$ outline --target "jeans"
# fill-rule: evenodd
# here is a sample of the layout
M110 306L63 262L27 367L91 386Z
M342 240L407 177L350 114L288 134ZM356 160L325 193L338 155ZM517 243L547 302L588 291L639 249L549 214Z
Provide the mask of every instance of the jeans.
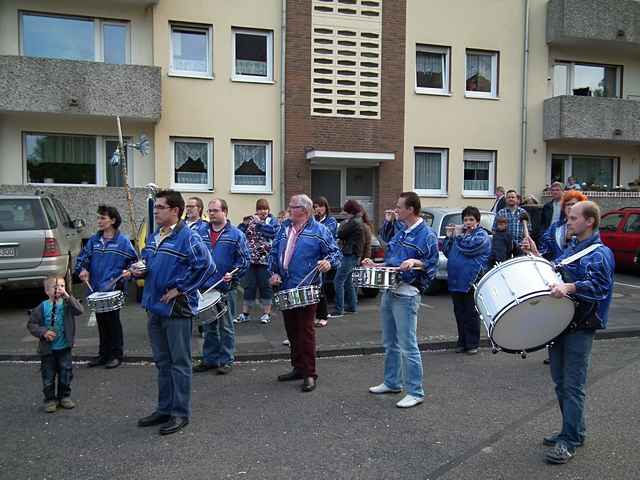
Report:
M468 350L474 348L478 348L480 337L480 319L477 311L475 307L474 294L473 290L465 293L461 292L450 292L453 303L454 311L456 319L458 334L457 346L462 347Z
M192 317L166 317L148 313L148 332L152 349L153 358L158 370L158 404L156 412L160 414L184 417L190 417L191 413L192 356L191 341Z
M290 342L291 354L291 362L294 370L298 371L305 377L312 377L317 378L316 367L316 350L314 321L316 313L316 304L282 311L286 333Z
M123 355L123 332L121 322L119 317L120 311L116 310L110 312L100 313L96 313L96 317L99 333L99 358L104 361L108 361L111 359L121 359Z
M418 347L416 331L417 327L417 315L421 295L409 296L398 295L390 291L383 291L380 309L384 352L385 350L384 369L384 384L390 388L397 389L404 387L407 394L420 398L425 397L422 385L423 373L421 354Z
M583 444L585 437L585 422L584 418L585 390L588 368L590 364L592 344L595 332L594 330L578 330L574 332L563 334L556 339L549 349L550 369L562 415L562 429L558 438L566 443L571 449Z
M43 393L46 401L51 401L64 398L70 396L71 391L70 387L73 376L71 348L66 348L59 350L52 350L50 354L41 356L41 374L43 385ZM56 376L57 378L57 396L56 393Z
M346 310L352 312L356 312L357 300L357 292L352 281L352 273L354 268L358 265L359 259L358 255L344 255L341 263L336 272L334 280L335 292L335 311L338 313L344 313L346 299Z
M248 304L254 301L259 289L260 295L260 301L261 305L268 305L271 303L273 296L273 291L269 283L269 277L266 265L256 264L251 264L243 280L243 285L244 289L243 300Z
M203 362L209 366L220 366L234 363L235 341L235 330L231 308L228 306L227 311L219 318L210 323L204 323ZM235 293L232 290L228 293Z

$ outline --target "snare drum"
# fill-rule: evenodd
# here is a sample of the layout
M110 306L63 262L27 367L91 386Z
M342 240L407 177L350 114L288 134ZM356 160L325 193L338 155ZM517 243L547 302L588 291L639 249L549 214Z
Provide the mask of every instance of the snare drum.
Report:
M274 305L281 310L286 310L303 307L310 305L320 303L320 287L316 285L311 285L307 286L294 288L277 292L274 293Z
M574 313L574 302L568 298L555 298L550 295L550 284L562 282L560 275L556 272L553 264L540 257L525 256L512 259L498 265L488 272L477 284L475 294L475 303L493 346L509 353L519 353L535 351L545 347L569 325Z
M123 292L118 290L119 291L103 292L95 292L87 297L87 304L90 310L99 313L105 313L121 309L124 305L125 301Z
M355 267L352 274L353 286L358 287L384 289L393 289L397 287L400 282L401 277L401 273L397 268L389 267Z
M198 305L197 309L201 322L206 324L211 323L221 317L226 313L228 308L226 298L227 297L217 290L212 290L203 294L198 293Z

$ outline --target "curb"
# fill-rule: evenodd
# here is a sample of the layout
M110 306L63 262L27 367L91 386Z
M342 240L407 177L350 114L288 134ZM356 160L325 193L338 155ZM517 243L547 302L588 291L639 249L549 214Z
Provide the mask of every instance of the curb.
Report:
M373 354L380 354L385 351L381 345L362 347L342 347L317 351L317 358L348 356L361 356ZM640 328L617 327L596 332L595 340L601 340L640 337ZM290 355L286 352L252 353L237 355L236 362L270 361L279 360L290 360ZM419 351L438 351L454 349L457 345L456 340L448 340L419 343ZM0 353L0 362L13 361L40 361L40 355L33 353ZM123 363L153 362L150 354L133 354L123 357ZM74 362L90 361L95 355L82 354L73 356ZM480 348L491 348L491 344L488 338L480 338ZM200 360L200 355L192 357Z

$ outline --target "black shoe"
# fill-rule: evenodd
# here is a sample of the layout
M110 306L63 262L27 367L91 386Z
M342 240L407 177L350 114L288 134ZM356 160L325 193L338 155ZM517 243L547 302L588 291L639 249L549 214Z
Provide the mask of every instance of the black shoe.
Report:
M146 417L139 419L137 423L139 427L145 427L163 424L167 422L171 419L171 416L166 414L162 414L155 412L150 415Z
M87 366L90 368L94 367L99 366L105 365L107 362L106 360L100 357L96 357L88 362Z
M175 433L181 430L189 424L189 420L188 417L177 417L171 416L169 420L165 424L160 427L159 432L160 435L167 435Z
M122 364L121 359L117 358L114 358L105 364L105 368L108 369L112 369L116 368Z
M457 346L455 349L455 353L464 353L466 351L465 347L461 346Z
M313 377L305 377L304 380L301 390L304 392L309 392L313 391L316 387L316 379Z
M282 374L277 377L278 381L284 382L287 381L292 381L302 379L304 378L302 374L299 371L295 370L295 369L285 374Z
M548 365L550 364L550 360L549 358L545 358L543 361L543 364Z
M225 375L231 373L233 366L232 364L228 364L218 367L217 372L220 375Z
M200 373L205 372L209 370L218 369L219 365L215 364L213 365L209 365L201 361L193 366L192 369L193 373Z

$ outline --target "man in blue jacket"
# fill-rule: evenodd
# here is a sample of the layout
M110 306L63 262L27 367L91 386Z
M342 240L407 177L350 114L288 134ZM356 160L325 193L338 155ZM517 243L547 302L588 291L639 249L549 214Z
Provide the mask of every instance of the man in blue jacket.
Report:
M155 195L154 216L158 230L149 233L142 256L147 268L142 303L148 314L148 329L154 360L158 369L158 382L159 392L157 409L150 415L139 420L138 425L143 427L163 424L159 430L160 435L173 434L188 425L191 412L192 353L191 348L192 319L197 313L198 299L197 290L217 271L210 254L200 237L187 227L181 219L185 205L181 193L171 190L162 190ZM141 273L134 271L134 276Z
M210 220L210 251L217 270L215 274L206 281L204 288L207 288L222 279L223 281L215 288L223 294L232 295L236 294L231 287L233 279L240 279L246 272L250 263L250 255L245 236L240 230L231 224L227 218L228 212L227 202L223 199L214 199L208 203L208 212ZM231 372L234 360L235 344L235 332L231 308L227 308L225 314L220 318L204 325L203 360L192 368L194 372L202 372L213 369L217 369L218 374L226 374ZM206 312L201 315L207 316L211 312ZM235 273L231 274L234 269L238 269Z
M427 226L420 216L421 206L419 196L414 192L404 192L399 197L395 212L398 221L405 225L405 229L396 233L389 243L385 257L385 266L398 267L401 272L401 282L396 289L383 291L380 309L385 356L384 365L384 382L368 389L371 394L401 393L403 386L407 395L395 405L400 408L409 408L424 402L424 393L422 383L423 375L422 362L417 340L417 316L422 292L435 277L438 258L437 238L431 228ZM363 259L363 265L370 267L381 266L368 259Z
M305 280L306 275L317 269L321 274L339 266L342 256L330 231L324 226L315 220L312 200L306 194L292 196L289 203L290 218L284 221L276 236L270 253L268 267L271 285L279 285L282 290L294 289L304 280L303 286L320 283L322 276L317 274ZM285 327L290 345L293 370L278 377L279 381L303 380L302 392L309 392L315 389L317 377L315 360L316 354L314 322L317 304L282 311Z
M124 280L111 284L115 279L137 259L137 254L130 240L119 231L122 220L118 211L114 206L100 205L97 210L97 220L98 232L88 240L76 261L75 272L83 282L88 283L95 293L104 289L126 291ZM123 332L118 309L110 312L96 313L99 336L99 355L88 363L89 367L104 365L108 369L117 368L121 363L123 352Z
M199 235L207 247L210 247L209 230L209 223L202 218L204 208L204 204L202 199L198 197L191 197L187 199L185 206L185 221L188 227Z
M550 286L552 296L560 298L572 295L577 301L576 312L569 327L555 339L549 350L550 369L562 416L562 428L560 432L543 439L543 445L551 447L545 454L545 461L554 464L565 464L576 455L576 448L584 445L586 432L584 416L585 388L595 330L607 328L608 314L613 292L615 263L611 250L602 244L598 230L600 219L600 208L592 201L582 201L571 207L567 216L568 228L576 237L555 261L559 262L594 245L594 250L562 268L563 282ZM525 241L525 247L537 253L535 245Z

